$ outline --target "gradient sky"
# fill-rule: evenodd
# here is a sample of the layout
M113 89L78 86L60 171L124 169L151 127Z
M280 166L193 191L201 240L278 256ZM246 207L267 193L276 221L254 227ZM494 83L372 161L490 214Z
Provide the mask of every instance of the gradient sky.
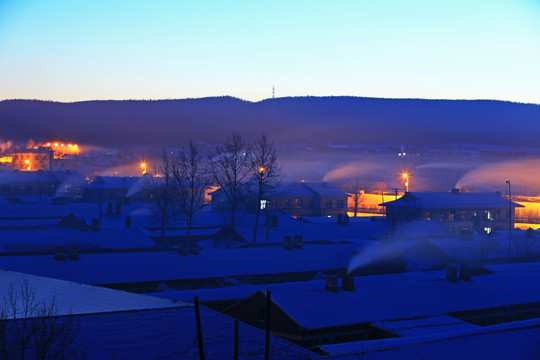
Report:
M29 98L63 101L98 99L150 99L199 97L228 95L255 101L270 97L274 85L277 97L313 95L317 96L336 95L419 98L494 99L540 103L540 0L482 0L422 1L418 0L338 1L319 0L299 1L218 1L54 0L0 0L0 99Z

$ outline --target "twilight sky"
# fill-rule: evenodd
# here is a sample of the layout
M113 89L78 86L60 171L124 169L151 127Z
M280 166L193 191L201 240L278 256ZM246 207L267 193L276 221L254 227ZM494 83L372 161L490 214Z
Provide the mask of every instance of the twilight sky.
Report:
M229 95L253 101L271 97L273 85L276 89L276 97L312 95L343 95L384 97L474 99L494 99L540 103L540 0L408 0L349 1L307 0L184 1L180 0L141 1L133 0L0 0L0 99L25 98L65 101L100 99L150 99L199 97Z

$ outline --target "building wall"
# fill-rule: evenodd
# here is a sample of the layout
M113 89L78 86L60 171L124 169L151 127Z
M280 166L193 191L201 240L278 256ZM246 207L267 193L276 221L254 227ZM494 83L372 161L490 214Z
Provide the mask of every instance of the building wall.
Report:
M14 170L27 171L31 171L44 170L48 169L49 159L50 154L46 152L20 152L12 154L12 166Z
M387 206L386 213L388 219L396 221L424 220L440 222L452 231L458 231L462 229L493 230L507 230L509 225L508 211L507 207L501 208L455 209L457 208L447 209L428 209L408 207ZM515 219L515 208L512 208L512 219Z

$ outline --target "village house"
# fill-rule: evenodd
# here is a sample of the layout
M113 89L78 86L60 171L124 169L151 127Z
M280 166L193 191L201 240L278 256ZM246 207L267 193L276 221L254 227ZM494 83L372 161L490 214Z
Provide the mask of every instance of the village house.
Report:
M73 172L69 170L61 171L49 171L39 170L37 171L4 171L0 172L0 195L7 196L27 195L32 194L43 196L46 195L55 195L69 197L74 196L76 186L85 181L78 172Z
M143 177L132 176L126 177L104 176L96 176L94 180L88 184L79 187L77 196L81 201L89 202L124 203L128 197L130 201L139 202L149 201L149 196L147 192L145 192L141 183L143 181Z
M456 188L449 192L406 192L404 196L396 200L379 204L385 207L387 219L393 221L432 220L440 222L452 231L471 230L488 233L494 230L508 229L511 221L515 216L515 207L524 207L508 200L496 193L467 193L461 192Z
M11 153L11 157L12 161L11 163L13 170L28 171L46 170L50 169L51 156L53 153L50 149L40 148L38 149L23 149L17 150Z
M384 339L388 341L399 338L412 338L438 333L475 331L485 326L538 317L538 292L532 291L529 285L537 276L538 263L489 265L484 268L464 265L455 268L455 276L449 271L408 272L397 274L353 277L349 275L339 280L331 275L325 280L278 284L272 284L270 290L270 322L273 333L288 340L309 348L326 344L342 344L357 341ZM265 328L268 294L265 289L255 291L249 296L224 310L225 314L260 328ZM239 292L247 292L239 288Z
M334 185L326 182L286 182L278 185L272 195L262 201L260 205L263 211L275 211L280 210L294 216L334 216L347 213L347 203L348 195ZM219 189L212 193L212 199L211 203L213 211L222 211L227 209L229 205L223 192ZM253 210L256 205L256 201L250 200L249 194L237 208L242 211Z

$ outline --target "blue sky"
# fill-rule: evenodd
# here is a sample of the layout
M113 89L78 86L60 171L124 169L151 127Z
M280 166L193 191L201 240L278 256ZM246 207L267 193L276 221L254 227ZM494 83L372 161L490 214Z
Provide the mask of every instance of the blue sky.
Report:
M318 96L339 95L410 98L493 99L540 103L540 0L416 1L318 1L196 1L52 0L48 1L0 0L0 99L29 98L63 101L98 99L152 99L198 97L228 95L254 101L270 97L274 85L277 97L312 95Z

